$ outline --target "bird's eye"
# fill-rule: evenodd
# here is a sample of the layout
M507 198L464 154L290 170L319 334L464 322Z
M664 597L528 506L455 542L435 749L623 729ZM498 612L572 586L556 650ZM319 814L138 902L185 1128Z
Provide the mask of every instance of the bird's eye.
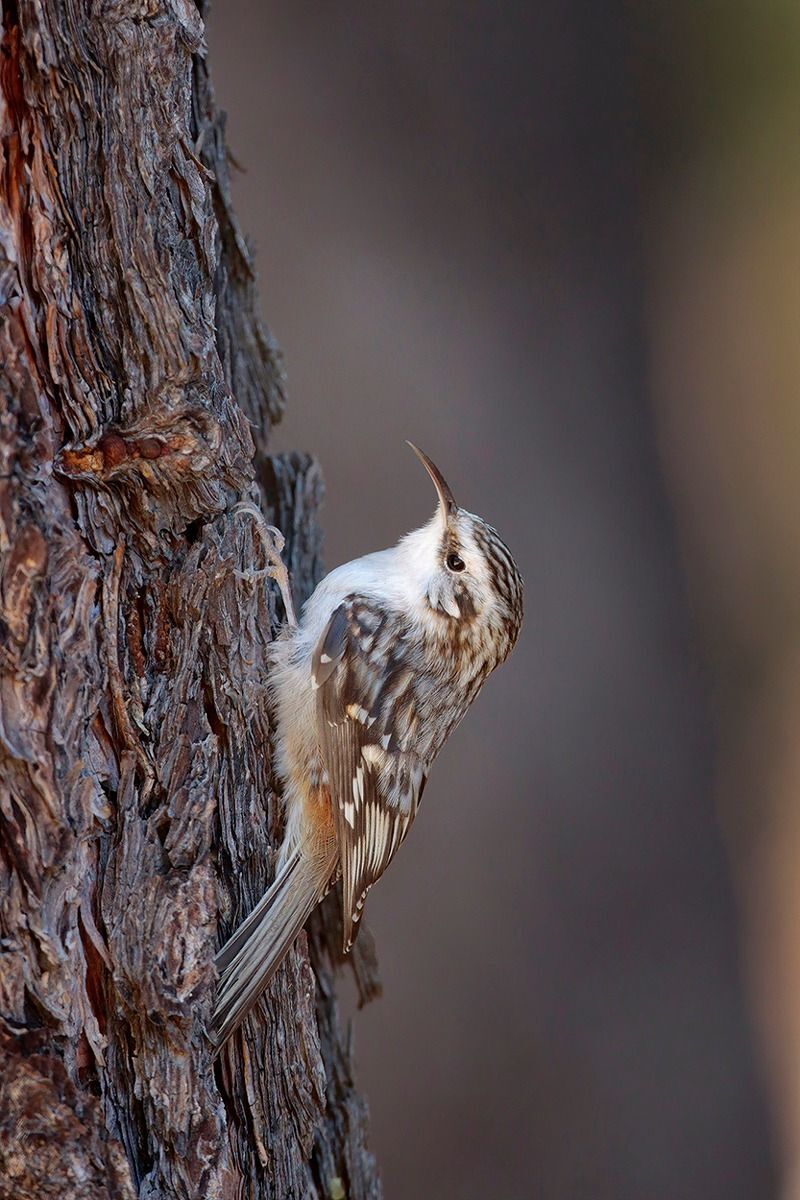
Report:
M446 565L449 570L455 572L462 572L465 568L465 563L457 553L452 552L447 555L446 561Z

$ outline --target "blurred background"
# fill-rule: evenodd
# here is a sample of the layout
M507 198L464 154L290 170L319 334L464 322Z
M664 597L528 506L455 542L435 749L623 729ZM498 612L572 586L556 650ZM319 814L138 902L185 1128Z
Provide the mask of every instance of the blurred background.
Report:
M686 4L569 0L492 4L228 0L213 11L208 34L213 74L235 159L234 205L256 248L265 316L286 352L291 404L273 446L314 450L325 468L327 564L389 544L430 515L434 493L402 439L412 437L439 463L460 501L498 525L527 578L527 619L517 651L490 683L439 759L408 846L370 897L367 917L377 939L386 996L355 1017L357 1057L388 1199L751 1200L800 1197L800 747L800 491L800 258L798 139L800 9L789 0Z

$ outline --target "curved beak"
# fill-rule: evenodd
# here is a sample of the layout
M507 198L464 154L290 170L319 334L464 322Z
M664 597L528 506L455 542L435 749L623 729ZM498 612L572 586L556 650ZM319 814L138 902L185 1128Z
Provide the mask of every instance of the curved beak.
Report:
M406 442L424 466L434 485L438 494L440 509L443 520L446 524L448 517L454 514L458 508L451 490L440 471L428 456L420 449L411 442Z

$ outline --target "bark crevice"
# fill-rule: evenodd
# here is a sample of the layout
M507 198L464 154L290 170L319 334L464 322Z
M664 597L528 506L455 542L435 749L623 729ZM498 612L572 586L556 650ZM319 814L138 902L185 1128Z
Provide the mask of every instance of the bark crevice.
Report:
M239 577L260 557L257 537L232 507L250 498L285 532L298 603L307 596L321 573L321 469L307 454L269 456L268 437L286 402L281 353L260 320L253 260L232 213L223 123L209 81L201 11L187 1L95 7L21 0L4 4L0 61L0 787L0 1199L175 1197L379 1197L380 1188L333 987L336 909L329 905L298 942L253 1021L213 1068L205 1030L212 1002L214 949L268 883L282 819L270 763L267 650L281 617L272 588ZM377 989L374 960L363 953L355 965L364 999Z

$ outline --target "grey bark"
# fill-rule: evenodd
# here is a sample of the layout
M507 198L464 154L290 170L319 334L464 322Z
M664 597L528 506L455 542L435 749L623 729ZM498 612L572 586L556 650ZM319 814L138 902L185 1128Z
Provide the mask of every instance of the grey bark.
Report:
M215 106L205 60L203 13L186 1L10 0L4 3L0 66L0 974L0 1198L378 1197L381 1189L366 1141L366 1108L353 1083L351 1054L339 1026L332 976L337 964L335 903L312 920L246 1031L214 1067L205 1033L214 987L213 951L269 882L282 819L271 772L266 650L276 627L275 597L262 581L238 574L263 564L251 520L230 510L242 497L255 498L285 534L297 600L302 601L320 573L320 470L308 455L268 456L267 438L285 403L280 354L259 320L252 260L231 211L222 118ZM377 990L374 964L364 950L354 964L362 1000Z

